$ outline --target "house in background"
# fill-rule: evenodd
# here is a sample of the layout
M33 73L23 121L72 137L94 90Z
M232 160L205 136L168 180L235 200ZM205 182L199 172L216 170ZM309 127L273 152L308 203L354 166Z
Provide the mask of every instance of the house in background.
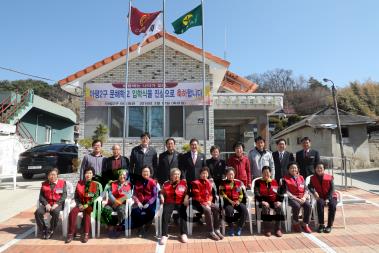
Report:
M65 107L36 95L32 90L28 90L21 94L11 91L0 91L0 115L1 123L8 124L16 126L16 133L20 138L26 148L39 144L51 143L74 142L74 128L76 121L76 114L71 110Z
M273 136L273 141L282 138L286 140L287 144L287 150L294 153L301 149L301 139L307 135L311 140L313 148L319 151L321 156L332 157L340 157L340 147L338 135L338 131L336 121L335 111L333 107L328 107L315 113L292 125ZM359 115L353 115L339 109L341 126L345 156L352 161L352 166L356 168L368 167L371 166L370 159L370 154L367 130L368 125L375 123L375 121L368 117Z

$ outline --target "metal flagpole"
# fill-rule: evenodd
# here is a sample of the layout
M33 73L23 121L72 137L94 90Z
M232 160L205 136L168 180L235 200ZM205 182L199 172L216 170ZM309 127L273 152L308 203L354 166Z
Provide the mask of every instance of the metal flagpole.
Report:
M206 107L206 103L205 84L206 79L205 81L206 76L205 71L205 61L204 42L204 7L203 0L201 0L202 16L202 52L203 72L203 112L204 120L203 118L204 134L204 151L205 157L207 154L206 144L207 136L207 122Z
M127 113L127 90L128 80L129 60L129 53L130 33L130 29L131 9L131 0L129 0L129 7L128 22L127 39L126 58L125 78L124 97L124 111L123 130L123 145L122 143L123 149L123 156L127 155L126 154L125 141L126 137Z
M165 151L165 147L166 125L166 113L165 98L165 94L166 76L166 60L165 41L165 0L163 0L163 151Z

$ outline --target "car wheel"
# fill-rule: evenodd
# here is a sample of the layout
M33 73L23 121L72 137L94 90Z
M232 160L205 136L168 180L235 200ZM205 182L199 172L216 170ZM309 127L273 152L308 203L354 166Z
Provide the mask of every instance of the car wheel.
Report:
M22 173L22 177L25 179L32 179L33 178L33 174L32 173L24 172L26 173Z

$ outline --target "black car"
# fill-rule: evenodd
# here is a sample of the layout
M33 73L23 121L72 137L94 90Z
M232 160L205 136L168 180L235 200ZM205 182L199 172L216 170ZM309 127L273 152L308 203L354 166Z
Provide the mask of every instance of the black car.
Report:
M34 174L47 173L52 167L57 167L60 173L71 173L73 170L73 164L78 158L78 147L73 144L46 144L36 146L20 154L18 162L18 173L22 173L23 178L27 179L31 179Z

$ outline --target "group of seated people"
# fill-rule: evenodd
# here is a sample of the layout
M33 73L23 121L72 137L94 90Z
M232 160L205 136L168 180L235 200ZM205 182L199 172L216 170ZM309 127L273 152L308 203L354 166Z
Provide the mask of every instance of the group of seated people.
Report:
M241 169L225 166L224 170L215 180L207 178L214 174L207 166L203 166L198 172L194 180L190 181L186 180L179 168L171 168L169 172L169 180L160 184L152 176L153 172L151 166L143 165L140 175L130 175L128 170L123 168L113 171L112 180L105 184L103 194L101 194L101 184L95 181L95 170L92 166L85 167L82 172L85 177L77 183L74 200L75 207L65 207L64 203L67 196L66 182L58 178L58 171L55 167L48 174L48 180L42 183L39 201L40 205L35 213L36 223L43 239L50 239L57 225L60 211L64 208L70 208L66 243L70 243L75 237L77 226L76 222L79 212L83 213L81 240L84 244L88 241L91 224L91 218L95 200L102 195L103 206L100 219L108 228L109 236L116 237L122 234L125 218L131 218L131 228L138 228L138 234L143 237L152 222L157 210L157 198L163 206L162 219L162 234L159 243L163 244L167 243L169 222L175 209L178 215L174 218L179 220L180 236L180 241L184 243L188 241L187 216L187 208L190 202L193 208L205 216L205 222L210 238L216 241L221 240L225 237L220 230L222 217L228 225L227 236L240 236L249 213L246 206L246 188L250 189L253 185L249 174L241 179ZM310 193L316 198L319 223L318 232L330 233L333 223L337 203L332 176L326 174L323 163L318 163L308 185L305 184L305 179L299 173L297 162L290 162L287 168L288 172L279 181L272 178L272 169L268 166L263 166L261 170L261 177L256 180L253 191L258 205L262 210L262 221L275 221L274 232L277 237L282 237L281 222L284 219L282 209L284 195L288 195L288 205L292 207L293 229L296 233L302 230L307 233L313 232L309 226L311 212ZM329 209L327 227L324 226L324 205L328 202ZM48 211L52 217L49 229L45 224L43 215ZM131 217L127 217L125 209L130 200L132 204ZM244 164L245 156L236 154L236 163ZM301 226L299 222L300 207L304 209ZM262 232L267 236L271 236L271 230L267 227ZM212 160L219 149L211 148ZM237 144L236 149L240 148L243 153L243 146Z

